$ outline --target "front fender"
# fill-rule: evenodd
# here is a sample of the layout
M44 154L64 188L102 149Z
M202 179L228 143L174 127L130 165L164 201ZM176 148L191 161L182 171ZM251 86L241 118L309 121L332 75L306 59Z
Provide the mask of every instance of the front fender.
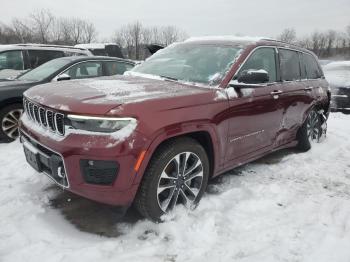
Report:
M220 156L220 148L223 146L222 143L218 137L217 131L214 125L208 122L198 122L194 123L184 123L170 126L163 128L157 132L150 140L151 141L146 149L146 153L143 160L141 165L135 177L133 184L139 184L141 181L144 173L154 153L161 144L166 141L172 138L188 135L197 132L207 132L211 138L214 154L214 165L213 169L214 175L220 164L220 159L223 159L224 156Z

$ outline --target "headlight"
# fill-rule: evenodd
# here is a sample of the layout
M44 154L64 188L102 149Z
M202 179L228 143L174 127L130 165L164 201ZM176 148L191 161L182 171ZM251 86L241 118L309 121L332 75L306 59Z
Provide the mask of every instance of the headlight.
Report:
M76 115L68 115L68 119L70 120L70 125L75 129L85 130L88 131L95 132L112 133L117 131L125 127L131 123L135 123L137 119L131 118L124 118L102 117L84 116Z

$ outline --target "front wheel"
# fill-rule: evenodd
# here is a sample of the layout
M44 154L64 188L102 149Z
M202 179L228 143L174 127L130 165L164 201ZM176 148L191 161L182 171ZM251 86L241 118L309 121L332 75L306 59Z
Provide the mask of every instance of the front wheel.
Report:
M153 156L145 173L137 195L135 201L135 205L141 215L154 221L160 221L160 217L174 209L177 204L181 204L188 208L195 207L198 203L203 195L207 185L209 174L209 163L207 155L203 147L194 140L190 138L179 138L165 144L158 149Z
M20 104L15 104L8 106L0 110L0 139L5 141L6 142L10 142L18 138L19 135L18 126L20 118L23 112L22 105Z
M297 148L302 151L307 151L311 148L312 144L318 142L322 134L322 119L320 114L314 109L312 109L309 113L305 121L299 130L297 136L298 142Z

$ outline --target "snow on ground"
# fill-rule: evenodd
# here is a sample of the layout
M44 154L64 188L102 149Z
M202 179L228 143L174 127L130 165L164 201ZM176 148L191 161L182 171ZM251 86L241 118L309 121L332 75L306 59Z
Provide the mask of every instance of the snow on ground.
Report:
M211 183L199 207L193 211L187 211L180 207L161 224L155 224L146 220L125 218L123 222L115 223L110 212L105 207L58 190L47 177L35 173L25 162L21 147L18 142L10 144L0 144L0 165L1 169L0 194L0 261L145 261L299 261L334 261L341 262L350 261L350 139L350 117L338 113L331 115L329 122L329 130L327 139L306 153L297 153L292 150L281 151L227 173Z

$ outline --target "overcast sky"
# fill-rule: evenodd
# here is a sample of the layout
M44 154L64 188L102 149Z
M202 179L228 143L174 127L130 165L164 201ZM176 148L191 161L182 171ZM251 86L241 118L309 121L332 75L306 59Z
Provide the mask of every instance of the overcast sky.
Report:
M186 31L189 36L209 35L236 34L275 37L285 28L292 27L296 29L298 36L306 35L316 29L321 30L336 29L344 32L346 25L350 25L350 0L247 0L238 1L234 0L126 0L101 0L97 1L81 0L12 0L8 1L2 1L0 21L8 23L15 17L24 17L36 9L50 9L55 16L74 16L91 20L99 31L99 38L108 38L121 25L138 20L147 25L174 25Z

